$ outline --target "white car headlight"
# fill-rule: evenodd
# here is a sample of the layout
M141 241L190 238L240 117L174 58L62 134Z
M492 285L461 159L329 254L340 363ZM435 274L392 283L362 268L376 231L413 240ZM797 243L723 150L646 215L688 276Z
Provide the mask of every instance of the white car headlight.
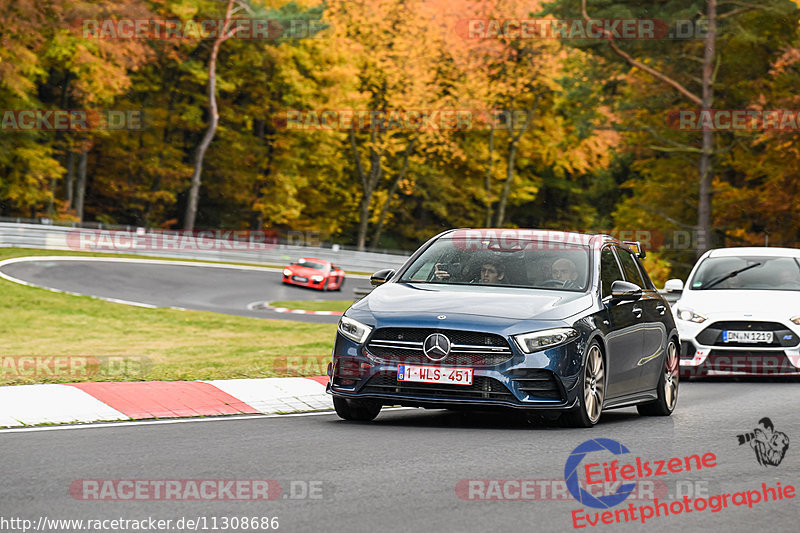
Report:
M677 311L677 317L682 320L687 321L691 321L697 323L703 323L707 318L703 316L696 313L692 310L687 308L679 308Z
M284 275L286 276L290 276L292 273L292 271L288 269L284 269L283 272Z
M324 278L324 276L319 275L315 275L311 277L312 281L317 282L321 282Z
M513 336L516 343L524 353L530 353L559 345L569 341L578 337L579 335L577 331L571 328L555 328L553 329L545 330L523 334Z
M373 328L350 318L344 316L339 320L338 331L340 332L346 337L360 344L365 342Z

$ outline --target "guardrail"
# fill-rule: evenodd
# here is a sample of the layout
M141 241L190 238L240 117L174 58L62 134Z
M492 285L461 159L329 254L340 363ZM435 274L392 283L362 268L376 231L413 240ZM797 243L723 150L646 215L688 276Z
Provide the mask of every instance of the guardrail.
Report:
M0 222L0 247L13 247L68 251L87 251L114 254L122 253L145 256L241 263L260 265L284 265L301 257L313 257L330 261L346 271L371 272L387 268L399 268L408 258L410 254L406 255L348 250L335 246L328 248L275 243L255 243L233 239L218 239L203 237L181 238L181 231L170 232L140 228L124 229L91 229L56 225ZM142 242L151 242L157 237L162 244L158 246L147 245L141 246Z

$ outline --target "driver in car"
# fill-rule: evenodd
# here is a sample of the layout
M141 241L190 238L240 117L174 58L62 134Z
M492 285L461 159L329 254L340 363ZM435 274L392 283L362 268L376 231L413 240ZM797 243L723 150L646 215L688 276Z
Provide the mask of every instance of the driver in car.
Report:
M798 279L798 273L796 268L790 269L783 268L779 271L776 278L776 283L778 287L794 289L800 288L800 279Z
M575 263L568 259L564 258L560 258L553 262L551 269L553 279L563 282L563 288L571 289L580 288L577 282L578 272Z

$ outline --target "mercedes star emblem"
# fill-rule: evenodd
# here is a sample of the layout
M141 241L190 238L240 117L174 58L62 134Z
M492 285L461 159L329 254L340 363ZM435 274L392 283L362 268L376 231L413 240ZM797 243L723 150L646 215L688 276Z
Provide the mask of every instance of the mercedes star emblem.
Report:
M435 333L428 336L425 340L423 346L423 352L431 361L439 361L445 358L450 353L451 343L449 339L444 335L440 333Z

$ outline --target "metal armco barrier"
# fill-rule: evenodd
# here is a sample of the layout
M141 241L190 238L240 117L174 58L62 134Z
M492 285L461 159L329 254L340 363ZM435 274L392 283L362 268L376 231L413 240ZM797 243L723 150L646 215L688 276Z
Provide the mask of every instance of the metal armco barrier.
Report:
M83 251L114 254L129 254L155 257L241 263L260 265L284 265L301 257L313 257L330 261L346 271L371 272L387 268L397 269L408 259L408 255L368 252L320 247L313 247L284 244L264 244L260 246L249 246L243 242L231 244L227 240L204 239L202 246L195 245L185 246L179 242L155 248L151 247L144 249L124 244L135 242L137 237L146 240L148 235L164 233L160 231L153 232L142 228L124 229L91 229L42 224L12 223L0 222L0 247L13 247L68 251ZM117 238L112 250L81 245L81 234L85 237L83 242L91 242L91 236L97 236L101 230Z

